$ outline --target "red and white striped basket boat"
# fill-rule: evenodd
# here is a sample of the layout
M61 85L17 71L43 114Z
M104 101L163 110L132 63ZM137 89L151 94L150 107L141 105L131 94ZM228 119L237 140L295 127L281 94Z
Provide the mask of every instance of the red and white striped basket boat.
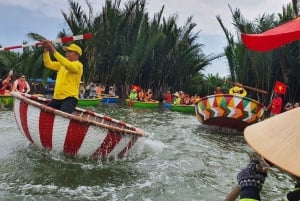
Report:
M27 94L23 94L16 92L12 92L11 94L14 98L14 104L13 108L17 124L22 134L33 144L41 148L45 148L52 151L78 157L97 158L120 158L131 152L129 151L140 137L144 137L145 135L144 131L124 122L84 109L78 108L71 114L70 114L57 110L46 105L51 100L44 98Z

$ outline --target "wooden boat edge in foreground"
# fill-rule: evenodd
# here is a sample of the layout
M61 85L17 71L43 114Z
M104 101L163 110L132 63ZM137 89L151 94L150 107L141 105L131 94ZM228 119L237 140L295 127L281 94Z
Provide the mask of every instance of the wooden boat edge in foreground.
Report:
M265 158L265 159L281 169L299 177L300 177L300 167L299 163L300 157L299 152L300 132L299 119L296 117L300 117L300 108L296 108L291 110L269 118L265 120L247 127L244 131L244 135L245 139L249 146L253 148L256 152Z

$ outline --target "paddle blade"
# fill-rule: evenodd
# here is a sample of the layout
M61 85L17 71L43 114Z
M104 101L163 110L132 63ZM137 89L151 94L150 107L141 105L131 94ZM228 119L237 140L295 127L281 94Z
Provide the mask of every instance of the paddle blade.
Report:
M247 127L244 131L244 136L247 142L255 151L273 164L281 169L299 177L300 177L300 145L300 119L299 121L300 113L300 108L296 108L291 110L267 119L261 122L252 125Z
M300 18L296 18L296 19L286 23L264 32L260 34L248 34L242 33L241 36L243 42L248 49L256 51L270 51L292 42L300 39Z

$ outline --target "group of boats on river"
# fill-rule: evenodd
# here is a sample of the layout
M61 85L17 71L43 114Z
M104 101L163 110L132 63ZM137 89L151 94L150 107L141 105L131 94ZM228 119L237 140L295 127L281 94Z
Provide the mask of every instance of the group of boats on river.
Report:
M90 110L86 106L98 107L100 102L118 104L121 102L118 95L103 94L97 97L80 98L76 109L72 114L68 114L59 110L52 108L47 105L51 99L38 94L34 95L14 91L7 95L0 95L0 104L13 107L17 124L21 132L31 143L43 148L68 155L77 157L98 158L119 158L127 155L139 139L146 136L146 132L138 127L99 113ZM172 101L165 100L162 102L151 99L145 100L134 99L131 95L124 101L128 107L153 108L163 107L168 110L187 113L194 114L201 124L229 128L243 131L245 127L259 121L263 118L264 108L262 104L257 101L250 98L235 94L229 94L218 93L193 100L188 104L182 104L177 100L179 92L177 92L172 95Z

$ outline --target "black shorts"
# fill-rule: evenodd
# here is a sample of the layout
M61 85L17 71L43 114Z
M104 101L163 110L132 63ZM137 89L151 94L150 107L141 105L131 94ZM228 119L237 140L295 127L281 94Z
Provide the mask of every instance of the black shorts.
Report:
M56 99L52 99L50 103L47 105L54 108L65 112L68 113L72 114L72 111L73 113L75 107L76 107L78 100L76 98L72 97L70 97L60 100Z

